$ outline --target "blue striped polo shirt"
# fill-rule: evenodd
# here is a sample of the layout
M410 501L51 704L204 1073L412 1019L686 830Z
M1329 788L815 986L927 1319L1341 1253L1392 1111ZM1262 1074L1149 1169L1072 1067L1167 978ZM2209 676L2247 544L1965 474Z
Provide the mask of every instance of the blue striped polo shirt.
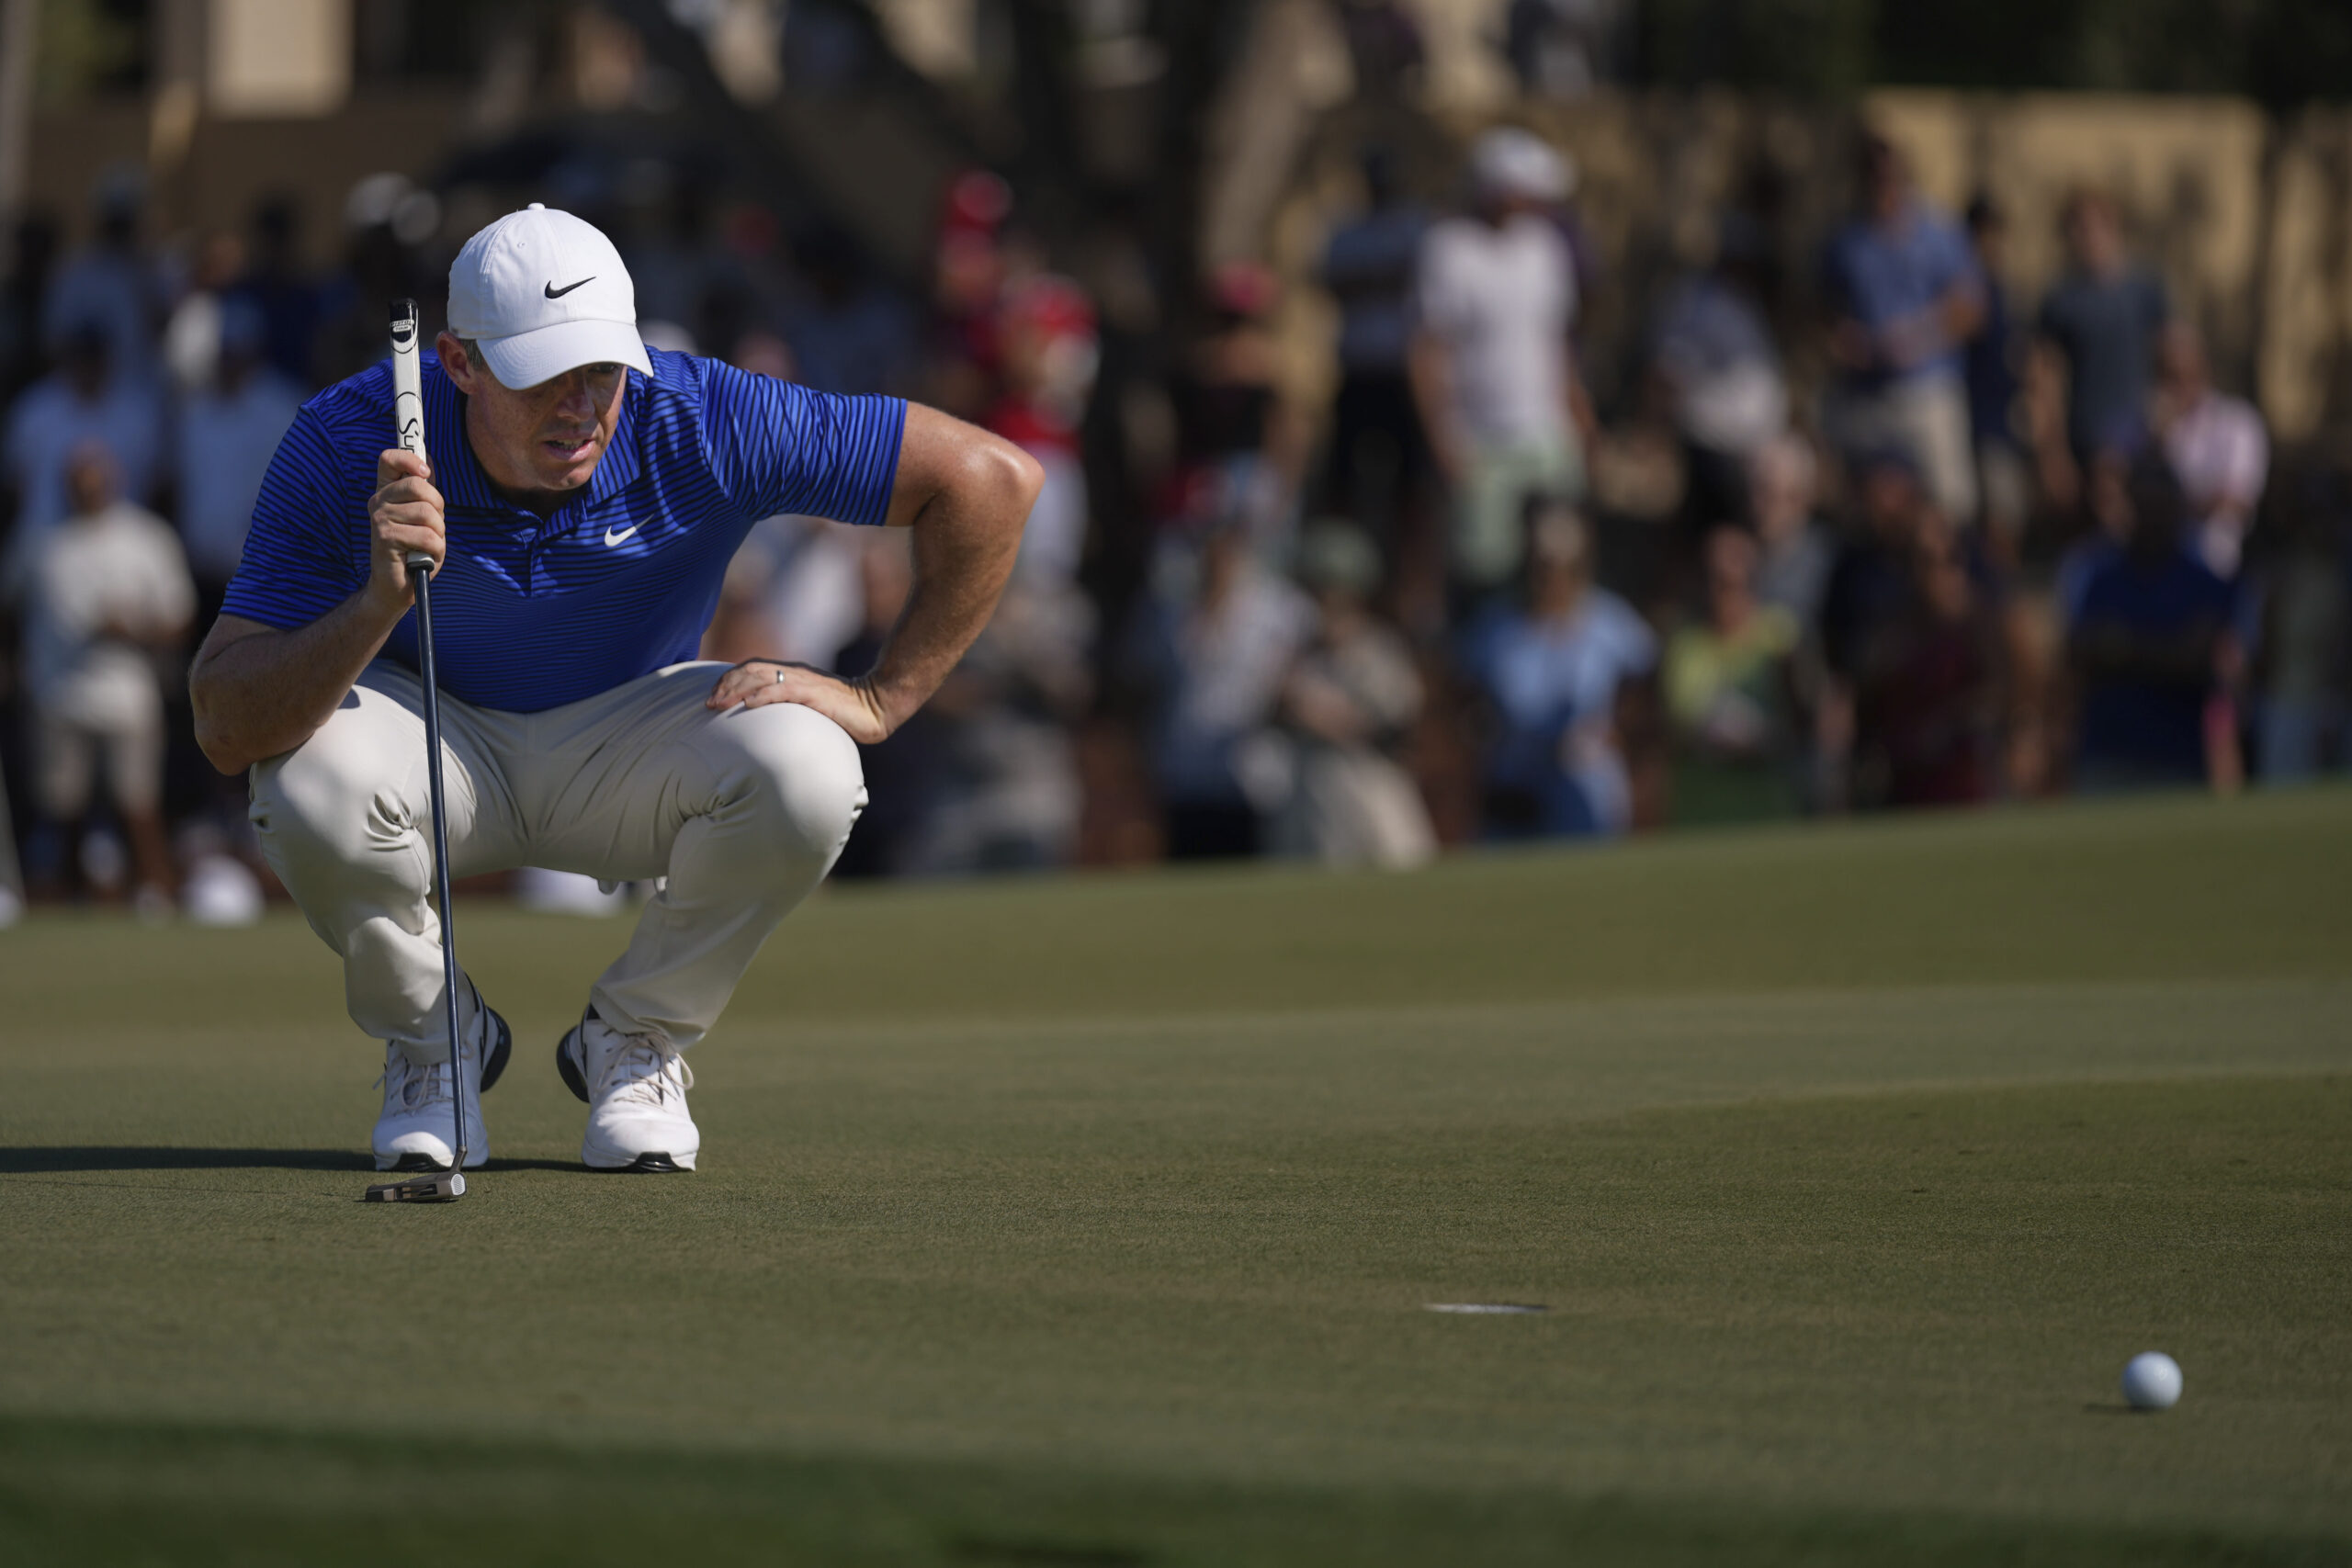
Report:
M585 489L548 518L500 499L476 460L463 431L464 398L426 354L423 381L426 448L446 503L447 561L433 583L438 673L443 689L466 702L499 710L533 713L582 699L695 655L731 558L754 522L783 512L868 525L884 523L893 489L906 407L899 399L830 395L691 355L650 349L651 378L629 370L616 431ZM370 572L368 502L376 488L378 454L394 445L389 361L321 392L302 408L271 460L224 612L283 629L311 624L361 590ZM384 655L415 668L413 611L391 633Z

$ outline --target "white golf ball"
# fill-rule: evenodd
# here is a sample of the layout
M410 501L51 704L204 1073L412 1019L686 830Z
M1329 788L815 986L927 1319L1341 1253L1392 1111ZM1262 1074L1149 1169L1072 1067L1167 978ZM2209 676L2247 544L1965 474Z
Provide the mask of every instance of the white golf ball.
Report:
M2121 1380L2121 1391L2126 1401L2135 1408L2146 1410L2168 1410L2178 1402L2183 1389L2183 1375L2179 1366L2169 1355L2153 1351L2135 1356L2126 1364Z

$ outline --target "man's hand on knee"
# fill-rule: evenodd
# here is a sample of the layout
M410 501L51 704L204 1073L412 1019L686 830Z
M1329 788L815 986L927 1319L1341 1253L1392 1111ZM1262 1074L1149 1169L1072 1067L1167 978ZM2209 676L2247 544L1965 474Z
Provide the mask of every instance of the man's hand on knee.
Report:
M749 660L733 666L720 677L706 705L718 712L740 705L752 708L784 702L807 706L830 718L859 744L873 744L888 738L894 728L866 681L845 680L808 666L771 660Z

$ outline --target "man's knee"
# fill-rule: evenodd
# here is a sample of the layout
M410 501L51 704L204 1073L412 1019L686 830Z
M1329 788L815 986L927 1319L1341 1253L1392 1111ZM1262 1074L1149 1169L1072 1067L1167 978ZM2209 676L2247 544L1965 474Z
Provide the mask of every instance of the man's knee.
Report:
M725 722L735 726L747 774L748 796L773 852L791 861L817 857L828 860L838 852L866 802L862 766L856 745L835 722L807 706L778 703L729 715Z
M326 861L346 864L380 860L380 850L408 833L409 808L401 792L412 771L398 749L401 739L383 717L356 706L342 708L297 750L257 764L253 773L251 819L281 878L311 862Z

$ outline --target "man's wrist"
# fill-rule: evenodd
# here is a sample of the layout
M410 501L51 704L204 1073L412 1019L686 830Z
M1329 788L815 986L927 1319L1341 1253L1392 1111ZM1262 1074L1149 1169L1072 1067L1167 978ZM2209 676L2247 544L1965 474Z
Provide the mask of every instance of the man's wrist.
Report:
M911 692L903 682L891 679L876 671L847 682L886 733L892 733L927 700L929 693Z
M398 590L390 587L379 577L372 577L353 599L365 624L379 637L388 635L408 610L412 602Z

